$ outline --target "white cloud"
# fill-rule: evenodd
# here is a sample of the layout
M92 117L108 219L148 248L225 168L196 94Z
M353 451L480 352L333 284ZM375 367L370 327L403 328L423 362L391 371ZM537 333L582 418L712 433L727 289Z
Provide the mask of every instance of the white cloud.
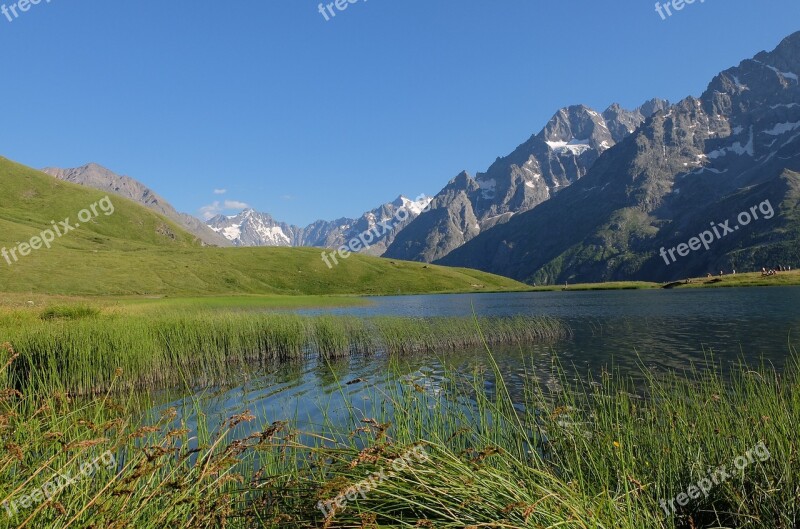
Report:
M222 208L219 201L214 201L212 204L201 207L199 211L201 215L204 220L208 220L222 212Z
M213 192L216 195L223 195L227 193L227 189L221 188L223 189L214 189Z
M215 201L208 205L203 206L198 210L201 216L204 220L208 220L217 215L221 214L227 210L240 210L248 208L248 204L240 201L230 200L225 200L225 202Z

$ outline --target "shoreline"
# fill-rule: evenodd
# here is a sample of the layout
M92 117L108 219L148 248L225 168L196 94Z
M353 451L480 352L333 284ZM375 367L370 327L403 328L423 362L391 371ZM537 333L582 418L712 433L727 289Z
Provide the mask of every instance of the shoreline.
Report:
M771 276L763 276L761 272L732 274L721 276L688 278L690 284L683 280L660 283L641 281L617 281L593 283L579 283L565 287L561 285L549 285L532 287L530 291L537 292L564 291L632 290L681 289L716 288L739 288L785 286L800 286L800 270L779 272Z
M763 276L760 272L697 278L689 278L690 284L685 280L662 283L642 281L616 281L562 285L543 285L517 289L493 289L470 291L433 291L424 293L392 294L355 293L349 294L296 295L264 294L199 295L95 296L8 292L2 292L3 299L0 303L0 311L39 311L43 308L54 305L91 305L101 309L131 314L163 310L187 312L215 311L219 310L234 311L306 309L359 306L370 306L370 298L472 294L491 294L568 291L579 292L625 290L675 290L709 288L735 288L800 286L800 269L778 273L772 276Z

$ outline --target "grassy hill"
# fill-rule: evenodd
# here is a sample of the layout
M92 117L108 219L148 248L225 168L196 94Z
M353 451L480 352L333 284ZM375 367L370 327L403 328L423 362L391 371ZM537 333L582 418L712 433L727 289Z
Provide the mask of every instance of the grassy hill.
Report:
M515 290L526 286L509 279L473 270L435 266L354 255L331 269L320 258L321 250L308 248L207 248L171 221L131 201L112 195L113 213L108 215L94 207L98 214L86 223L77 222L77 214L105 197L105 193L64 182L0 157L0 248L17 248L64 219L80 226L53 241L50 248L38 249L17 260L0 258L0 292L93 296L113 295L181 296L255 294L266 295L381 294Z

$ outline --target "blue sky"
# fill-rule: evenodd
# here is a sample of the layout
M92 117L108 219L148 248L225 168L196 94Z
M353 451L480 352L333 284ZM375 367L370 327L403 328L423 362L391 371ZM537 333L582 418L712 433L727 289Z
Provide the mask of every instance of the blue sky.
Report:
M246 203L281 220L303 225L314 220L356 215L403 194L434 193L461 170L481 171L539 130L559 107L582 102L601 111L614 101L631 108L654 96L676 100L701 93L714 74L761 50L774 48L784 36L800 29L800 1L700 0L662 21L652 1L430 0L359 0L327 23L312 0L239 0L235 2L135 0L43 0L10 22L0 14L0 45L3 69L0 154L28 165L72 167L93 161L145 182L181 210L196 214L212 202Z

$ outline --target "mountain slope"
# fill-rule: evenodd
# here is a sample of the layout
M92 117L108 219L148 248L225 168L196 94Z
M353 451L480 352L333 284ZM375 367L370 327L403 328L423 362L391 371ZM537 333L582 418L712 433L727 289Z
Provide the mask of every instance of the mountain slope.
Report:
M170 220L139 204L121 197L111 196L110 208L96 207L106 194L88 187L75 185L0 157L0 252L16 248L17 260L0 258L0 292L76 295L138 295L299 294L398 294L460 291L513 290L525 287L514 281L482 272L386 260L362 255L352 255L331 269L322 261L319 250L294 248L227 248L203 247L197 239ZM75 228L52 242L50 248L42 247L23 256L19 254L20 243L26 243L65 218ZM99 213L87 222L76 222L77 214L93 205Z
M127 176L118 175L99 165L91 163L81 167L68 169L52 168L46 168L41 171L56 178L96 189L117 195L139 203L168 218L207 244L219 246L231 246L230 242L210 229L200 220L190 215L176 211L168 202L143 184Z
M174 222L126 199L86 187L60 180L0 157L0 232L3 246L9 248L40 234L44 230L53 228L53 221L57 224L67 218L70 226L81 225L53 241L51 250L41 249L24 260L33 261L33 257L60 250L100 251L111 250L123 250L133 252L148 248L179 249L198 247L200 243ZM109 215L98 209L98 215L89 221L81 224L77 218L80 211L87 209L105 196L110 198L113 212ZM4 261L0 261L0 269L7 270L8 266Z
M560 109L540 132L532 136L507 156L497 159L485 173L479 173L474 179L464 171L454 179L433 199L430 212L422 215L398 235L384 256L389 257L430 262L442 257L484 231L507 221L514 215L532 209L583 177L601 154L629 135L649 116L668 105L665 101L653 100L633 111L627 111L614 104L602 114L582 105Z
M714 78L700 98L689 97L648 119L636 132L602 154L586 176L545 203L481 235L441 260L443 264L471 266L536 283L625 279L652 279L673 280L723 270L749 270L784 264L800 264L797 191L800 168L800 31L784 40L772 53L763 52ZM743 225L708 246L673 259L662 257L660 248L673 249L726 220L735 228L739 213L763 204L766 200L774 210L774 216Z

